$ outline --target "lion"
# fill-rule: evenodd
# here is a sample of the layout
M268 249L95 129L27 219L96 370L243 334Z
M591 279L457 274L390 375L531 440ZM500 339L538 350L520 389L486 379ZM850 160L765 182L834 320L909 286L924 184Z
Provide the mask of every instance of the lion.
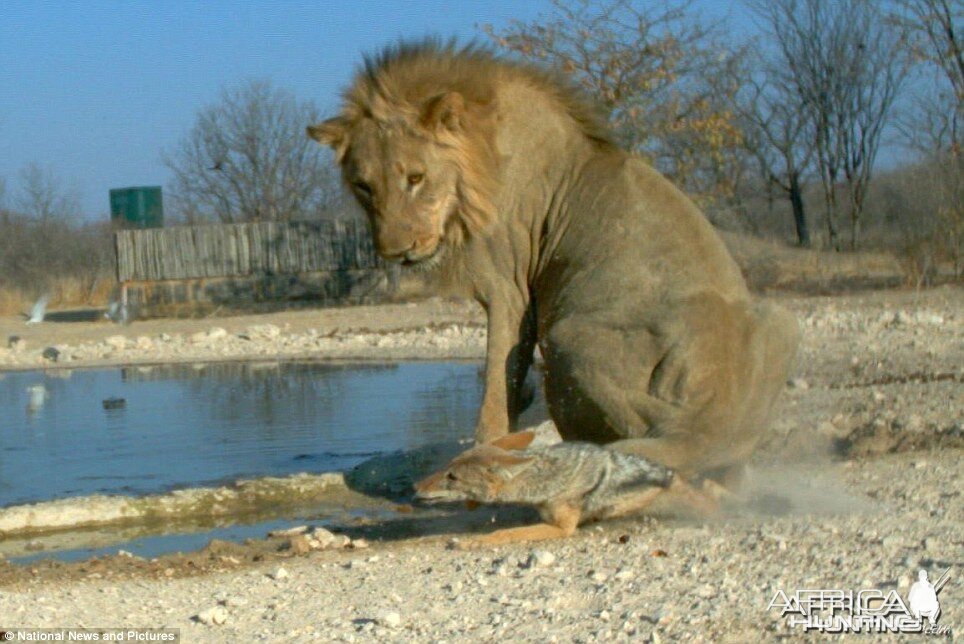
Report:
M534 65L502 59L486 48L426 42L398 44L368 59L345 94L340 114L307 129L310 137L331 147L345 182L369 217L378 253L405 266L433 271L442 285L478 300L486 310L488 329L483 399L475 432L477 442L490 442L513 430L523 405L523 384L538 344L545 366L544 386L549 412L564 439L590 441L654 460L689 476L703 475L725 480L740 473L764 431L795 354L799 331L795 319L780 307L753 298L740 271L707 219L682 192L643 160L617 147L599 110L562 79Z

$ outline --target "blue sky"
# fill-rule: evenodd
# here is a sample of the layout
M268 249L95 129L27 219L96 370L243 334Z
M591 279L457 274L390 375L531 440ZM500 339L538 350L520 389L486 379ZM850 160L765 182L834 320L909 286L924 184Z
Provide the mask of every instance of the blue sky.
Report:
M216 101L221 89L251 78L265 78L328 111L335 109L339 89L346 84L363 53L371 52L401 37L418 37L430 34L482 39L478 25L506 26L512 19L529 21L552 8L547 0L502 0L420 1L360 0L349 2L270 2L159 0L138 2L100 1L2 0L0 12L0 176L6 180L8 196L15 189L22 166L35 161L80 193L84 215L96 219L107 216L109 187L167 184L168 173L160 161L162 150L169 149L189 130L199 109ZM736 11L727 3L701 2L706 17L724 17Z

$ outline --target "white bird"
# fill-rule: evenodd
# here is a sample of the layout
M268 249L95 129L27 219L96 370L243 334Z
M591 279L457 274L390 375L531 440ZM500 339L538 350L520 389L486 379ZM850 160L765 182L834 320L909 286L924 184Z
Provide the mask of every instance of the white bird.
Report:
M43 384L30 385L26 390L29 395L29 400L27 406L27 410L30 412L37 412L44 406L47 396L47 390Z
M105 318L119 324L126 325L131 323L129 307L124 305L121 301L113 300L109 304L108 310L105 313Z
M46 314L46 308L50 298L49 295L44 294L34 304L29 317L26 323L29 324L34 324L43 322Z

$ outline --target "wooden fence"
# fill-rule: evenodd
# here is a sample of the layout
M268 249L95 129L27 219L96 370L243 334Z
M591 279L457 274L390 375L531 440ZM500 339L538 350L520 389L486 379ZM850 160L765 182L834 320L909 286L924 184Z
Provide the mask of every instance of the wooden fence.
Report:
M393 291L397 283L397 267L387 265L376 255L367 224L354 221L319 221L315 222L269 222L175 227L118 231L115 236L117 278L123 289L125 300L133 302L141 314L158 312L160 308L184 303L226 305L281 299L321 299L328 303L375 300Z
M364 222L321 221L317 222L270 222L176 227L120 231L116 233L118 282L169 280L342 270L360 270L386 267L374 252L370 234Z

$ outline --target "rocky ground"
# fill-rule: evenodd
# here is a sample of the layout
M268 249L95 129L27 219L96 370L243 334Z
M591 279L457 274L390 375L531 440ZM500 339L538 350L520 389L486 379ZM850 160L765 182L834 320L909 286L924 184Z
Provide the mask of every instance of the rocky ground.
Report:
M964 628L964 504L962 498L964 400L964 288L944 287L926 292L878 292L849 296L781 299L800 317L805 341L772 433L758 454L745 501L720 519L701 524L665 516L591 524L567 541L466 552L449 548L453 533L506 522L506 513L479 509L462 522L436 523L410 512L380 524L342 527L353 539L366 538L368 548L300 549L284 538L243 546L216 543L200 553L145 562L124 556L73 565L38 563L26 567L0 563L0 627L167 627L180 629L183 641L479 641L675 641L765 641L803 634L766 607L777 591L820 588L897 590L903 598L921 567L935 579L951 567L950 580L940 594L943 627ZM484 332L477 309L434 299L419 305L196 321L138 322L127 328L94 325L59 343L60 355L81 356L64 365L288 356L389 358L402 349L405 357L481 355ZM5 368L37 367L54 325L28 327L27 346L0 355ZM7 320L0 328L10 336L23 328ZM254 332L270 323L278 331ZM162 353L167 343L183 350Z
M136 364L212 361L295 359L412 359L479 358L484 357L485 319L481 308L468 302L435 298L415 303L308 310L194 319L138 320L127 326L113 324L87 311L53 313L51 321L29 326L21 318L0 318L0 338L7 339L0 349L0 369L72 368ZM79 318L86 321L57 322Z

